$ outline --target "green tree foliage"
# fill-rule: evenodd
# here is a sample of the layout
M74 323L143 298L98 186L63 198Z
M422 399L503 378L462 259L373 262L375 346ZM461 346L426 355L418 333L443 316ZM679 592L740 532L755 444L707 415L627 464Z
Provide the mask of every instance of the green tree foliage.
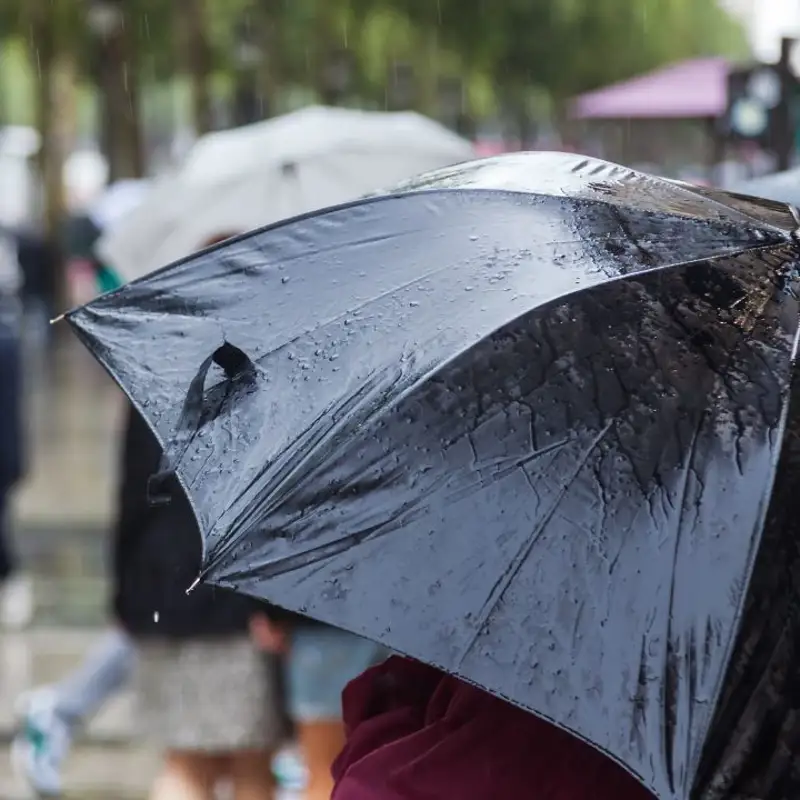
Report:
M560 99L684 57L714 54L740 56L746 52L743 33L739 25L721 8L717 0L520 0L436 0L383 0L384 5L397 9L420 27L437 26L443 41L468 62L489 73L498 87L521 84L541 88ZM352 0L367 8L374 5L373 0Z
M169 96L168 86L182 85L193 101L185 103L201 133L211 125L212 94L220 103L220 90L230 98L242 77L241 32L244 22L262 57L247 77L267 99L263 107L270 113L280 113L298 102L313 100L351 102L378 108L391 106L398 65L412 66L416 86L408 102L427 113L437 113L437 80L450 76L464 79L471 113L481 115L504 109L522 115L540 106L543 98L556 107L571 96L681 58L710 54L740 56L746 52L742 30L714 0L175 0L117 0L124 4L134 56L127 68L134 69L144 96ZM89 23L90 0L0 0L0 40L25 43L34 76L44 53L51 62L52 48L73 53L84 86L100 85L96 61L97 38ZM333 91L330 82L331 63L346 57L349 75L346 91Z

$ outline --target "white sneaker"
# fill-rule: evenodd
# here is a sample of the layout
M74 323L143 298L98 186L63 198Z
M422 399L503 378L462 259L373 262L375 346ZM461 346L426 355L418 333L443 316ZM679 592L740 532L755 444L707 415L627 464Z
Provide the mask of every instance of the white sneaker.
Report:
M308 781L307 770L299 751L292 747L286 747L276 754L272 761L273 773L280 790L284 792L281 796L287 799L297 793L302 793L305 789Z
M42 688L23 695L17 703L18 732L14 738L11 749L12 764L18 774L39 797L59 797L62 792L62 766L71 746L71 731L69 726L56 712L56 694L51 688Z
M22 575L9 578L0 588L0 626L8 631L17 631L25 629L31 624L34 613L34 594L32 580L27 576Z

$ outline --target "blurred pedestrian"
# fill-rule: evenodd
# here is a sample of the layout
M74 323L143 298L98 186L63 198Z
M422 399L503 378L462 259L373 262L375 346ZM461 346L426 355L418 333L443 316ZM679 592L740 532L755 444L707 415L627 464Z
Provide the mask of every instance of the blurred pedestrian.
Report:
M125 435L122 481L114 561L117 589L114 606L117 619L134 640L138 653L137 681L143 728L149 740L165 749L163 769L152 787L153 800L211 800L220 781L230 780L235 800L268 800L273 797L272 756L286 734L275 661L257 650L248 636L248 623L260 606L246 597L201 585L187 595L186 591L200 571L201 540L191 506L177 483L172 487L170 503L153 505L148 496L148 481L159 469L162 454L158 441L137 412L131 408Z
M19 728L12 744L12 759L18 772L37 795L48 797L60 796L62 792L62 768L74 738L79 729L88 723L110 698L125 687L131 679L136 661L134 643L122 629L116 629L106 634L78 668L55 685L37 688L17 699L16 710Z
M22 290L25 335L27 340L40 349L50 340L50 329L49 320L54 317L57 304L56 292L57 274L59 267L58 257L55 246L40 232L31 228L16 230L18 250L18 259L23 279Z
M24 428L22 418L23 388L21 362L21 304L19 295L22 285L22 277L18 259L18 249L15 235L7 229L0 229L0 622L7 628L17 629L29 623L32 612L32 593L30 582L19 570L19 565L10 539L9 522L11 493L23 474L24 448Z
M155 800L211 800L220 781L231 782L235 800L273 800L272 756L288 734L277 660L260 652L249 637L249 622L262 606L243 596L205 586L186 592L200 570L201 540L190 504L178 486L173 486L170 503L153 505L148 495L149 478L159 470L162 452L158 441L137 412L131 406L125 427L118 512L113 555L114 614L121 631L106 638L78 672L55 687L33 693L28 703L22 730L15 743L15 761L39 795L61 794L61 766L77 726L97 711L110 694L122 688L134 667L142 729L148 740L164 749L164 763L150 795Z
M501 798L528 798L538 800L654 800L654 796L633 777L600 752L553 725L482 690L425 665L396 656L355 679L342 695L348 742L334 766L336 784L331 800L427 800L431 798L468 798L472 800L493 800Z
M270 608L267 614L257 614L250 623L255 640L265 649L285 654L287 675L288 709L307 770L306 800L329 800L334 786L330 767L345 745L345 728L342 718L341 701L342 691L347 683L366 669L382 660L386 654L384 649L372 642L301 616Z

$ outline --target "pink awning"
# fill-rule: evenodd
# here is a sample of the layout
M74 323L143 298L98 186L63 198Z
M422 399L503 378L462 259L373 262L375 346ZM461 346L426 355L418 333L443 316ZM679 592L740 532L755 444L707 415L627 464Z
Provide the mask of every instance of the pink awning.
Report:
M633 118L650 119L690 119L722 116L727 104L727 79L731 66L729 60L719 57L709 57L683 61L653 72L582 95L572 101L571 116L576 119L629 119Z

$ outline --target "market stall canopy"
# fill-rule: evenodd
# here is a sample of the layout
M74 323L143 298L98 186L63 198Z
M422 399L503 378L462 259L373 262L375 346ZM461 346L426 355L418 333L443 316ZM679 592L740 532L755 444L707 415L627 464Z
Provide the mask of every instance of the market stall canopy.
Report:
M724 113L727 103L727 81L732 62L720 57L708 57L683 61L635 78L578 96L572 103L571 116L576 119L681 119L716 118Z

